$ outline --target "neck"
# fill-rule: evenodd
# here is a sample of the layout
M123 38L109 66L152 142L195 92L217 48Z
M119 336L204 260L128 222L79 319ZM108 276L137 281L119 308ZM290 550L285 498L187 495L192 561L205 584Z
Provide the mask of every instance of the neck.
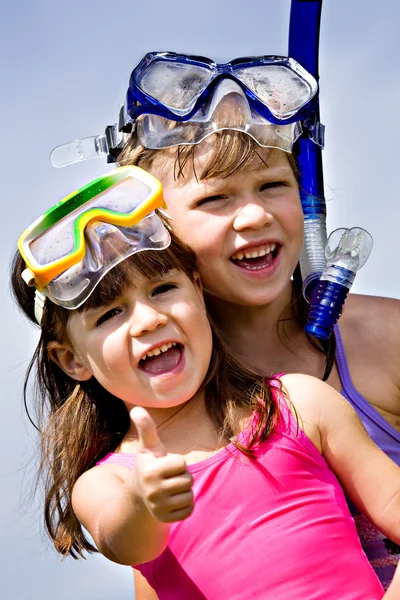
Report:
M292 289L291 282L282 295L274 301L268 304L260 306L253 306L233 304L220 298L208 294L206 295L208 311L213 319L228 337L235 347L242 339L250 339L254 338L255 342L260 342L261 338L269 341L269 346L274 346L278 338L278 328L279 322L285 321L290 328L296 328L296 323L292 308ZM262 331L262 336L256 335Z
M205 400L204 393L195 396L185 403L177 407L157 409L151 408L146 408L156 425L158 436L169 453L187 455L195 451L211 452L225 445L224 441L220 439L216 427L207 413L205 406ZM132 423L130 429L125 437L120 448L121 452L136 452L137 444L137 436L135 428Z
M319 353L311 346L303 329L295 317L292 305L292 286L291 281L284 293L279 296L275 301L263 306L243 306L230 303L214 296L207 295L207 307L212 319L223 332L229 341L230 348L240 361L258 369L267 375L282 372L304 372L319 376L323 373L325 357L321 354L319 360Z

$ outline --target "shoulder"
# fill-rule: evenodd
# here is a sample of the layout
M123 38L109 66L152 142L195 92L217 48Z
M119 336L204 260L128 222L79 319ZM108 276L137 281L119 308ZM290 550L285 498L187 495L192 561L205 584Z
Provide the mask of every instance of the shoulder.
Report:
M87 498L91 498L91 502L95 498L99 501L103 500L104 496L109 496L114 490L122 485L129 473L129 469L119 464L110 463L106 463L94 467L83 473L78 479L73 487L72 498L72 502L75 512L79 511L82 504L86 504Z
M344 427L346 423L349 427L359 426L359 420L355 411L345 398L332 387L318 378L308 375L296 373L282 376L282 383L289 399L292 409L298 419L301 428L322 453L323 441L329 431L336 427Z
M318 378L313 376L299 373L283 375L281 378L284 390L286 391L290 401L301 415L319 417L323 406L328 404L335 407L339 404L341 406L348 406L348 402L332 387Z
M349 294L345 304L343 314L339 321L340 327L363 336L372 336L378 340L384 336L388 336L400 344L399 335L398 335L400 324L400 300L392 298L354 294Z
M347 312L350 312L355 309L362 308L367 310L372 313L374 313L383 309L390 311L389 316L394 316L400 319L400 300L395 298L381 296L358 294L350 293L346 301L345 308L347 307Z
M284 375L281 379L284 390L289 401L289 407L292 413L298 420L300 427L320 451L322 450L321 432L332 418L343 418L352 417L354 411L343 397L334 389L330 385L315 377L305 374L296 373Z
M399 367L400 345L400 300L384 297L356 295L350 294L346 302L343 314L339 321L339 325L352 378L355 385L368 399L371 394L364 389L363 380L377 381L376 391L370 399L375 404L379 404L379 398L382 393L382 383L384 384L385 390L390 396L397 395L396 388L400 388L400 371Z

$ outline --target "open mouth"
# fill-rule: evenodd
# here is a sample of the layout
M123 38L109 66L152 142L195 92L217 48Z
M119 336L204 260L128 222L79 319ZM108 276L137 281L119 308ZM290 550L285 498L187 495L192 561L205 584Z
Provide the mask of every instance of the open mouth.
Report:
M252 248L237 252L231 256L230 260L235 264L243 268L250 270L260 270L269 266L277 256L279 251L280 246L276 243L271 243L269 244Z
M182 345L176 342L169 342L147 353L139 362L138 368L150 375L161 375L172 371L178 367L182 359L184 349Z

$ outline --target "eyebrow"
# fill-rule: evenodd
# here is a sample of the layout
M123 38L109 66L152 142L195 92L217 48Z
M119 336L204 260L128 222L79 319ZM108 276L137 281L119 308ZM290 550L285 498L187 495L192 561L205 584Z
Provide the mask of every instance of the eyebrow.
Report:
M108 306L109 303L104 303L106 304L96 306L91 308L85 309L81 312L82 316L84 317L88 316L90 319L90 317L103 309Z
M87 315L89 319L98 312L102 310L115 302L125 294L125 288L130 287L130 284L127 284L121 289L121 293L108 301L102 304L100 303L96 306L87 309L83 309L81 312L82 315ZM179 269L174 267L170 269L165 273L159 273L153 277L141 276L146 280L155 284L178 276L184 272ZM134 288L134 284L131 284Z
M289 164L274 166L269 166L265 165L263 168L257 169L254 173L258 172L263 177L270 175L271 179L278 178L282 176L292 175L294 176L293 170Z
M201 189L194 189L193 194L195 195L189 200L190 205L206 197L211 197L221 195L233 184L230 183L225 179L216 178L212 179L198 180L204 187ZM270 181L282 179L289 176L295 177L290 165L274 166L270 167L266 165L262 168L248 172L246 173L254 172L254 178L258 180L266 179ZM237 175L242 174L239 171Z

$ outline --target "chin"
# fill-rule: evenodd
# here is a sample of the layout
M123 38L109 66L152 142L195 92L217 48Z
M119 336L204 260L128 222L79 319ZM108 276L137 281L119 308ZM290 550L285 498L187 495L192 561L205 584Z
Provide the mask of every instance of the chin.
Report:
M285 289L271 290L265 289L265 285L263 290L259 290L252 292L249 291L245 294L232 294L228 296L225 294L220 296L216 295L216 297L221 299L231 304L236 305L252 307L259 307L271 304L275 302L281 298L285 291Z

